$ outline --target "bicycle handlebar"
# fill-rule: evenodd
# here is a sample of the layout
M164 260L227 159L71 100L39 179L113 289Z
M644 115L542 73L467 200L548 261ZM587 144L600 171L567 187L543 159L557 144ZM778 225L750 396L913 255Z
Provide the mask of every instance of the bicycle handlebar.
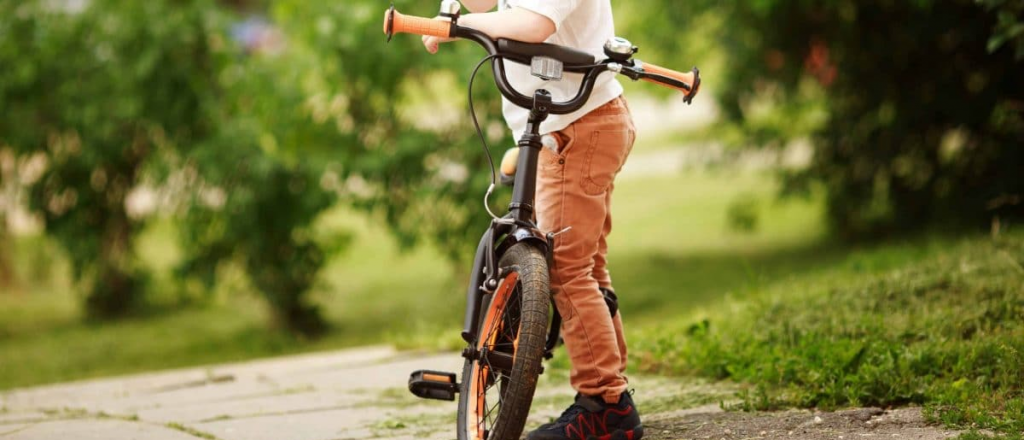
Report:
M699 91L701 81L699 75L699 70L695 67L691 72L683 73L649 63L642 63L636 62L639 66L647 75L641 79L645 81L662 85L679 90L684 93L684 99L688 104Z
M547 111L552 114L566 114L574 112L585 105L595 85L598 76L607 71L612 71L626 76L634 80L642 80L678 90L684 93L684 102L689 104L699 91L701 81L699 71L696 67L690 72L684 73L628 58L621 60L606 59L595 64L587 65L566 64L563 70L584 74L577 96L567 101L551 103ZM505 55L499 50L497 42L482 32L471 28L460 26L455 22L399 14L392 5L385 13L383 30L389 41L395 33L406 33L444 38L466 38L479 44L493 57L492 66L496 84L502 95L516 105L528 109L533 106L533 97L524 95L516 90L509 84L504 67Z
M393 6L385 13L384 32L389 38L396 33L406 33L444 38L453 37L454 27L452 23L439 20L421 17L403 15L396 11Z

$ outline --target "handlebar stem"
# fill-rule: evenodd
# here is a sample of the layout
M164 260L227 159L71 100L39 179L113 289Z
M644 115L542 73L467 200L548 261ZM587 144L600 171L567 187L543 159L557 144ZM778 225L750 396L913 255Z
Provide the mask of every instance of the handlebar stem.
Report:
M552 96L547 90L541 89L536 91L533 100L533 104L531 108L529 120L538 124L547 119L549 109L552 104Z

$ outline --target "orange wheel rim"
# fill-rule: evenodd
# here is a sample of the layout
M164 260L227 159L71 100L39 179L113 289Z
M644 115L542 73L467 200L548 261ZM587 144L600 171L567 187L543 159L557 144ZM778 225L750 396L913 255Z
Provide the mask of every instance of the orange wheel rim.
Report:
M495 292L481 328L479 342L477 347L478 351L492 348L496 345L499 331L503 324L502 315L514 289L518 282L519 276L518 272L510 272L501 282ZM470 395L475 397L476 401L474 422L476 423L476 439L484 440L485 429L484 420L487 411L486 404L487 382L491 370L489 366L482 364L478 359L474 378L471 383ZM513 360L518 349L518 331L513 342Z

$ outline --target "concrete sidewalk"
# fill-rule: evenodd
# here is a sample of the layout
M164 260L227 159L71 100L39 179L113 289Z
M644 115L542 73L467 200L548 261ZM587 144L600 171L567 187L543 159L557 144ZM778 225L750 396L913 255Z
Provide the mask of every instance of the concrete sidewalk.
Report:
M387 347L370 347L343 351L72 383L12 391L0 395L0 438L7 440L36 439L116 439L183 440L200 438L227 440L317 440L357 438L450 438L443 429L433 436L427 433L436 424L454 426L455 403L418 400L406 391L408 372L422 368L461 371L462 359L456 354L422 356L408 353L398 353Z
M454 439L457 405L453 402L427 401L412 396L407 389L408 373L421 368L461 373L462 359L457 353L430 354L398 352L389 347L367 347L355 349L45 386L0 393L0 440L132 440L330 440L353 439ZM630 387L638 390L637 397L644 422L646 440L662 440L686 438L716 439L793 439L830 440L872 437L930 440L946 439L957 434L925 423L919 408L883 409L857 409L828 413L799 410L770 413L724 413L716 402L734 400L736 386L728 383L712 383L696 378L669 378L653 376L630 376ZM527 429L556 417L572 400L574 393L569 387L566 372L551 367L541 378L528 421Z
M455 439L456 402L421 400L407 391L408 373L421 368L461 373L463 359L456 353L427 354L396 351L389 347L367 347L331 352L52 385L0 393L0 440L98 439L107 440L145 439L150 440L297 440L384 439ZM643 390L646 415L707 403L692 396L732 395L731 389L685 380L654 377L631 377L631 385ZM568 385L567 372L550 368L540 379L528 423L529 428L556 418L571 402L575 393ZM706 412L722 412L715 406L708 406Z

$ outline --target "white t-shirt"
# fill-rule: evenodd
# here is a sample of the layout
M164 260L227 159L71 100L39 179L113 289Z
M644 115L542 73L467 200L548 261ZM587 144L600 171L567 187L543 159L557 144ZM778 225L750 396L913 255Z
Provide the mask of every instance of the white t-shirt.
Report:
M577 49L593 54L597 61L606 58L603 51L604 42L615 36L614 26L610 0L499 0L499 10L518 7L540 14L552 20L556 27L556 32L545 42ZM561 81L546 81L531 75L529 66L505 61L506 73L510 84L520 93L532 97L535 91L542 88L550 92L554 102L568 101L576 95L582 82L582 75L566 72ZM561 130L588 113L621 95L624 89L611 72L604 72L597 80L589 101L580 109L573 113L565 115L551 115L541 124L540 131L542 135ZM503 114L517 141L523 136L530 110L516 106L503 97Z

